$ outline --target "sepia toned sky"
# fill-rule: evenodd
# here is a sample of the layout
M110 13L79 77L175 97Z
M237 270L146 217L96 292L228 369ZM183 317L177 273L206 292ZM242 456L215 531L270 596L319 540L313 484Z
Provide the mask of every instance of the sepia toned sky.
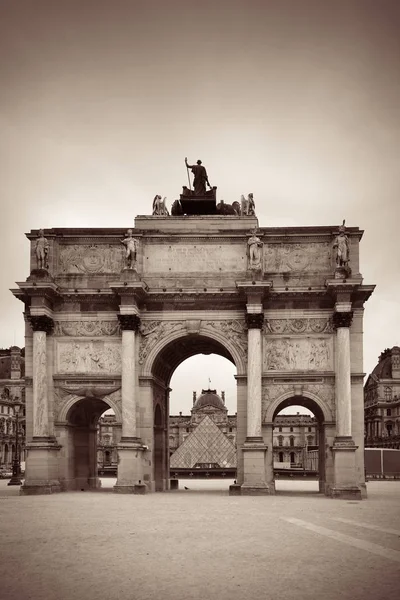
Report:
M211 184L218 186L218 198L231 202L253 191L260 226L337 225L345 218L346 224L366 230L361 245L361 269L366 283L378 286L365 308L365 371L370 373L383 349L400 343L399 305L400 85L400 3L396 0L162 0L0 0L0 200L1 206L0 267L0 346L24 345L21 305L7 290L28 276L28 243L23 233L38 227L129 227L137 214L150 214L152 199L157 192L173 202L187 180L184 158L204 160ZM192 390L207 386L209 375L215 388L227 390L227 401L234 394L234 382L227 384L213 362L196 381L193 370L176 377L175 392L185 412L191 406Z

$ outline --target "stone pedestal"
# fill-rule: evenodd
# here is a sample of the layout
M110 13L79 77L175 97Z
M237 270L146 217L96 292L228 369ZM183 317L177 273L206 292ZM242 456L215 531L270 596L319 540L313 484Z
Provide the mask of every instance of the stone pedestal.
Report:
M356 484L356 471L355 454L357 447L351 437L336 438L332 447L334 466L334 484L329 491L332 498L351 499L362 500L362 489Z
M138 493L136 486L145 485L143 482L143 467L142 463L143 457L143 452L145 449L139 441L135 440L127 441L125 437L118 446L118 455L119 459L118 468L118 475L116 484L113 489L114 492L119 493ZM144 493L143 491L139 493Z
M49 438L36 439L27 445L26 468L26 477L23 485L20 490L20 495L29 495L48 494L60 492L61 488L59 480L59 471L58 466L60 446L56 443L55 439Z
M241 495L266 495L270 494L270 490L265 480L265 459L267 447L263 442L262 438L254 439L255 440L247 439L242 448L244 465L244 481L241 487Z

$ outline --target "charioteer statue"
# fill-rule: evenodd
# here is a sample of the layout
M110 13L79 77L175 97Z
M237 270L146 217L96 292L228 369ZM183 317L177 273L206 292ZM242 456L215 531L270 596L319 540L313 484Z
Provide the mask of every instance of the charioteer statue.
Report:
M183 191L180 196L180 200L175 201L171 209L172 215L209 215L216 214L216 186L211 186L206 169L202 164L202 160L197 160L197 164L190 165L185 157L189 187L183 185ZM193 190L190 179L189 168L193 175ZM210 188L208 191L207 186Z
M194 195L198 196L202 196L206 195L206 183L211 190L212 188L209 182L207 173L206 169L202 164L202 160L197 160L196 165L189 165L187 161L187 157L185 157L185 162L187 169L191 169L191 171L194 176L193 185L194 191ZM189 182L190 185L190 179Z

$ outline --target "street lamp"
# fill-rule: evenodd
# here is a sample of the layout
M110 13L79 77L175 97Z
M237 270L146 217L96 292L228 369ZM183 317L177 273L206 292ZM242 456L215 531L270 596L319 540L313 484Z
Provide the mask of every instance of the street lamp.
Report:
M20 455L18 449L18 434L19 416L19 412L21 405L16 403L14 406L14 410L16 418L15 446L15 450L13 459L12 470L12 476L7 485L17 485L21 486L22 484L20 477L21 468L20 467Z

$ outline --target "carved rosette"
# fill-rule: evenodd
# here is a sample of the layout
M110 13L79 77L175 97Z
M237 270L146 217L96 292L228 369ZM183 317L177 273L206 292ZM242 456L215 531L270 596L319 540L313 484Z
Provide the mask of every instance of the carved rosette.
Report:
M30 316L29 319L31 327L33 331L39 331L47 333L45 334L49 334L52 332L54 325L53 319L46 315L42 315L40 316Z
M247 313L246 316L246 320L247 328L250 329L262 329L264 322L264 314L262 313Z
M335 312L333 315L332 320L334 329L336 330L339 328L346 328L350 327L352 322L353 316L353 311L350 311L346 312Z
M140 319L138 315L134 314L125 314L123 315L118 315L119 324L122 331L131 331L138 332L140 324Z

